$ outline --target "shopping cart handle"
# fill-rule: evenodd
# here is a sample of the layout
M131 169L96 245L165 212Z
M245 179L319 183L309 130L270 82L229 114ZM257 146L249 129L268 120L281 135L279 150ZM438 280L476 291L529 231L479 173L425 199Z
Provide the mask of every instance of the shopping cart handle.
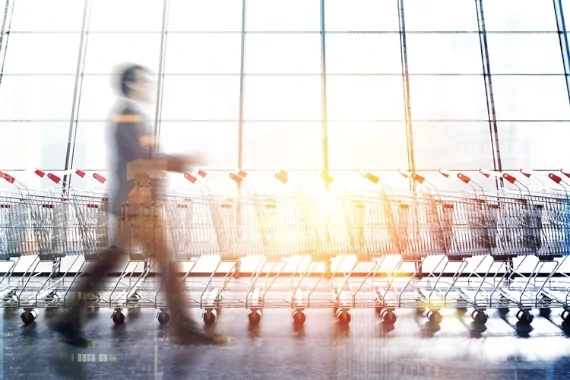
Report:
M150 178L164 178L164 173L167 169L167 161L163 160L141 159L142 160L131 161L127 166L127 180L129 181L133 180L137 177L144 176Z

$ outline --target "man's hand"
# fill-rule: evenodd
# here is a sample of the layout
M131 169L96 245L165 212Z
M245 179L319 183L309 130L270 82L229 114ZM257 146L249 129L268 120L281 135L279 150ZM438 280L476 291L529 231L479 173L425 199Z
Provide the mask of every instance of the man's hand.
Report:
M139 139L139 144L144 147L152 147L156 145L156 140L154 136L141 136Z

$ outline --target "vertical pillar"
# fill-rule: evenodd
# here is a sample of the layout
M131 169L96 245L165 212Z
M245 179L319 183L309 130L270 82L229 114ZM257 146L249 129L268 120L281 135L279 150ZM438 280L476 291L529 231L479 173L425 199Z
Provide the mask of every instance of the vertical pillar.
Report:
M476 6L478 26L478 31L480 42L480 47L483 71L483 78L485 82L485 89L487 109L493 162L493 169L496 171L503 171L501 158L498 129L496 117L496 113L490 62L488 48L487 36L483 6L483 0L475 0ZM503 181L502 178L496 180L497 191L501 187L503 187Z
M0 63L1 61L0 70L0 85L1 83L7 49L7 47L10 31L10 27L13 13L14 5L14 0L6 0L3 8L2 25L0 32Z
M243 169L243 117L244 103L245 81L245 49L246 27L246 0L242 0L242 19L241 32L240 75L239 103L238 126L238 151L237 164L239 170ZM238 189L240 186L240 182L238 182Z
M168 28L168 20L170 4L170 0L163 0L163 9L161 29L161 37L159 61L159 68L157 82L156 105L154 123L154 133L157 143L159 141L161 122L162 108L164 81L164 70L166 58L166 48ZM157 150L159 147L157 144Z
M570 71L570 51L565 21L563 5L561 0L553 0L554 11L556 18L557 28L559 39L563 65L565 81L566 84L568 99L570 103L570 77L569 79Z
M325 0L320 0L320 26L321 48L321 98L322 120L322 173L324 181L325 190L328 190L329 181L325 180L329 178L329 157L328 134L328 124L327 101L327 81L326 58L326 38L325 15Z

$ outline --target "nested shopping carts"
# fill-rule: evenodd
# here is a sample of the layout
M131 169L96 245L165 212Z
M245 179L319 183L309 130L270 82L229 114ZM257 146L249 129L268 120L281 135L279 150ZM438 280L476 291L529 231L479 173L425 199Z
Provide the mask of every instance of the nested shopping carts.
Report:
M260 323L263 309L276 308L289 309L296 323L303 324L308 309L329 308L340 323L350 323L352 309L373 308L386 324L395 324L400 309L412 309L424 312L431 323L441 323L443 309L472 310L473 321L481 326L487 322L489 308L505 312L514 307L519 324L532 324L535 309L545 316L553 309L561 309L563 321L570 322L569 287L564 264L570 252L570 200L565 192L487 192L475 189L453 192L440 191L432 186L421 186L415 191L395 191L384 185L373 174L364 175L379 186L375 192L357 195L329 193L325 195L260 192L246 186L246 172L233 173L230 177L241 185L241 191L231 196L214 195L205 185L205 172L187 174L190 190L162 197L154 203L125 205L121 217L114 219L107 216L107 198L102 194L71 191L47 192L32 191L21 186L0 196L0 259L12 264L0 280L1 306L24 309L23 319L27 324L34 320L38 308L63 307L75 297L87 297L93 308L111 308L115 323L125 322L125 310L157 309L159 323L168 323L170 318L160 283L154 275L157 231L164 231L171 260L180 263L180 284L189 290L188 299L180 300L187 308L200 308L205 324L213 324L224 308L243 308L251 324ZM110 233L117 230L135 239L128 240L138 243L125 245L129 259L118 278L110 278L97 294L74 294L73 289L83 270L110 242ZM60 272L56 264L46 278L35 270L39 262L57 262L67 256L86 258L80 269L72 277ZM22 276L14 276L13 266L22 256L35 256L35 261ZM192 276L208 260L211 264L207 278ZM424 185L428 183L420 176L412 173L411 178ZM286 182L286 173L280 172L277 179ZM559 184L563 181L553 173L552 179ZM458 176L465 183L470 185L470 178ZM3 176L7 181L16 182L11 176Z

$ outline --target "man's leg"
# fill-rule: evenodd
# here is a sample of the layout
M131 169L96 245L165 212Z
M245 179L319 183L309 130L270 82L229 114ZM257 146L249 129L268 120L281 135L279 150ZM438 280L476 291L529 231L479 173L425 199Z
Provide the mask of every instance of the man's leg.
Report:
M81 315L87 305L85 297L79 296L97 290L102 281L109 272L116 266L123 255L124 251L117 246L113 246L108 249L100 253L100 257L98 262L96 262L95 267L90 270L81 281L77 290L78 295L72 306L64 315L61 320L55 323L52 328L63 336L67 343L75 346L84 347L88 346L89 342L83 335L81 328Z

